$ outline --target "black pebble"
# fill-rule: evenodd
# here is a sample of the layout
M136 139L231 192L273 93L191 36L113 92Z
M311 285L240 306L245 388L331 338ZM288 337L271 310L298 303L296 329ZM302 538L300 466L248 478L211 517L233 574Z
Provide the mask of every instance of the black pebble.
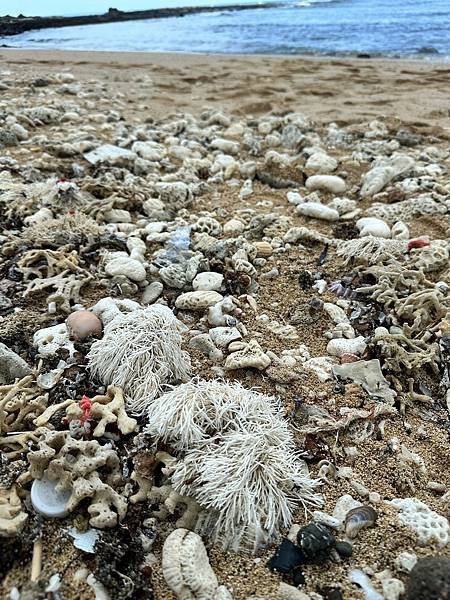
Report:
M305 563L305 558L303 552L294 544L287 539L283 539L283 540L273 556L267 563L267 567L271 570L286 574L291 572L296 567Z
M352 545L346 542L337 542L336 545L336 549L338 553L341 557L347 558L351 557L353 553L353 550Z

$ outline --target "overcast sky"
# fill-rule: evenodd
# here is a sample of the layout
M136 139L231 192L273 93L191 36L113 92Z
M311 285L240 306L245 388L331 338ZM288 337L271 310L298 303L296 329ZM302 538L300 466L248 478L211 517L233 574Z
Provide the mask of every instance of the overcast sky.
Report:
M25 15L62 15L103 13L107 11L109 7L113 7L123 10L135 10L165 7L170 7L196 5L206 5L234 3L226 0L144 0L0 0L0 15L5 15L7 14L15 16L21 13ZM235 3L246 2L250 0L235 0Z

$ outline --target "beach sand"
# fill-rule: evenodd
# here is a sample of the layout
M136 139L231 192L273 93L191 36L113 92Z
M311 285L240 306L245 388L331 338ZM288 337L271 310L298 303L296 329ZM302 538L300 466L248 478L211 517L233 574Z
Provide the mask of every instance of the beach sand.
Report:
M334 121L342 125L378 117L398 119L423 132L431 131L434 126L449 128L448 90L450 85L450 64L437 62L371 59L304 58L300 57L197 55L170 53L128 53L0 49L0 67L18 69L25 74L34 74L36 77L66 69L71 71L79 81L101 80L130 96L130 111L141 117L144 109L156 119L172 111L185 111L197 115L206 107L219 109L238 116L259 115L272 111L276 114L291 111L304 112L320 124ZM131 81L133 94L129 94ZM139 83L139 76L146 79Z
M16 92L22 105L32 105L34 92L44 97L46 88L31 88L29 82L68 70L81 85L85 107L90 101L96 114L116 109L112 96L120 99L118 110L131 128L180 112L199 116L205 108L213 108L241 119L294 111L312 118L321 134L331 122L357 131L361 139L371 119L381 119L394 131L405 129L423 136L421 143L434 143L440 148L448 146L450 65L431 62L361 59L348 60L293 57L74 52L1 49L0 54L0 78L11 85L0 99L13 105ZM352 439L338 446L338 437L333 434L324 453L342 466L352 464L355 477L383 498L399 497L395 457L387 451L387 441L395 437L423 458L427 470L404 495L414 494L433 509L448 516L448 509L437 495L425 487L428 481L437 481L450 490L448 467L447 412L442 402L425 416L415 409L384 422L384 436L375 434L358 444L358 458L350 463L341 447L354 445ZM369 529L356 539L352 561L305 567L307 593L311 593L339 586L344 600L360 600L365 596L347 579L350 568L366 568L371 574L394 568L394 561L400 552L415 552L419 557L436 551L418 546L412 531L399 524L394 509L380 502L377 527ZM289 253L275 255L280 276L275 279L261 278L258 296L258 311L285 323L317 295L317 289L301 290L297 279L305 269L317 271L323 245L316 243L308 253L293 246ZM261 558L243 557L210 549L210 560L220 582L232 589L235 600L280 598L278 587L280 579L264 566L274 549L266 551ZM223 223L246 207L260 213L275 210L289 217L296 226L311 226L311 220L298 215L286 199L286 190L276 190L255 181L253 194L243 201L237 188L222 184L196 200L195 212L209 211ZM91 570L94 561L75 552L70 541L61 537L58 522L48 523L44 535L44 578L60 571L65 576L61 595L68 600L92 597L92 591L82 584L72 582L73 573L85 563ZM337 418L342 407L361 408L367 398L358 386L335 389L335 382L318 383L316 377L306 375L299 381L285 381L283 400L288 412L296 408L295 400L321 404ZM281 352L305 342L313 356L324 355L327 341L323 335L330 325L324 317L308 324L296 323L300 341L284 340L269 331L248 308L242 316L243 323L265 348L280 356ZM52 146L37 135L56 135L59 145L64 139L64 127L70 128L72 138L76 136L76 121L38 129L35 146L13 146L7 153L21 164L31 164L61 178L70 171L73 158L56 154ZM45 326L45 305L37 299L23 302L24 311L3 325L17 328L19 338L29 339L38 326ZM448 215L421 216L410 223L411 237L427 234L444 239L450 226ZM338 172L345 172L349 190L356 198L362 176L370 167L350 159L350 150L334 149L337 160L346 155ZM247 387L258 386L266 393L277 394L283 381L246 370L235 375ZM325 511L331 513L338 498L345 493L356 494L349 479L339 477L324 487ZM29 557L4 578L3 596L29 578ZM158 563L150 572L156 600L171 600L176 597L167 589ZM331 252L324 267L327 280L333 281L351 270ZM115 143L108 123L83 122L92 128L92 139ZM211 362L198 352L191 350L196 374L211 378ZM313 220L312 228L326 235L341 236L331 223ZM84 299L89 306L106 294L101 287ZM319 460L311 460L311 476L317 476ZM328 290L320 298L333 303L337 298ZM75 96L60 94L60 102L79 101ZM295 522L305 524L305 514L299 509ZM159 541L153 548L159 562L161 549ZM312 436L312 455L319 451ZM406 581L406 574L394 574ZM362 201L363 210L370 202Z

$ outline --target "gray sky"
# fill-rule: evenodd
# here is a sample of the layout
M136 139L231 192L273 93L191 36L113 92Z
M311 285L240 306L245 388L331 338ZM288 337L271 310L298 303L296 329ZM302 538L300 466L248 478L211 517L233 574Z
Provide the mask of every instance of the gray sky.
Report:
M0 16L8 14L15 16L21 13L25 15L62 15L85 14L102 13L107 11L109 7L113 7L123 10L135 10L165 7L170 7L196 5L227 4L226 0L122 0L0 0ZM237 0L236 3L240 3L242 0ZM249 0L243 0L244 3Z

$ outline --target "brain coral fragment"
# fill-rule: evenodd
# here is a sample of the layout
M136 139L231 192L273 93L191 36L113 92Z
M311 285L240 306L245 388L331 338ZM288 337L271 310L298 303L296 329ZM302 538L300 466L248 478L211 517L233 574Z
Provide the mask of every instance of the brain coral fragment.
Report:
M46 479L57 482L56 491L70 490L71 494L66 506L67 511L73 511L84 498L91 498L88 512L91 516L89 521L90 525L99 528L112 527L124 518L127 510L127 504L124 498L115 491L122 481L119 457L115 451L108 445L101 446L97 441L91 441L73 440L68 432L55 432L49 431L38 444L39 449L29 453L28 457L30 468L26 475L30 479Z

